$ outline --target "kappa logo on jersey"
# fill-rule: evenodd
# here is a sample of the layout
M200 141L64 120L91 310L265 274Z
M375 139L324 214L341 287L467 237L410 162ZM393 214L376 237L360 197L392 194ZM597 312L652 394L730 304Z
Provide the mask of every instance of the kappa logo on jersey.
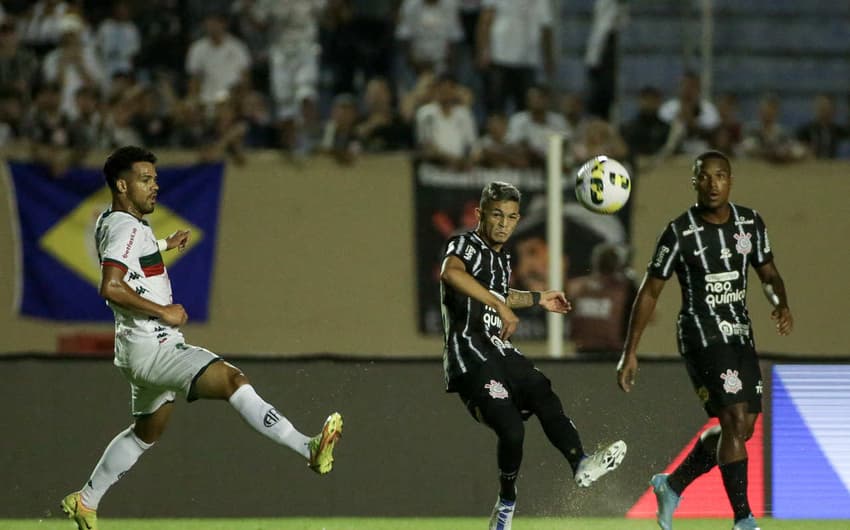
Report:
M470 245L469 244L464 252L464 259L468 261L469 260L475 255L475 248Z
M265 414L263 421L264 426L268 428L272 427L274 425L280 421L280 413L276 409L272 408Z
M495 399L507 399L509 395L507 390L502 383L494 380L490 380L490 382L484 385L484 388L488 390L490 396Z
M665 245L661 245L658 250L654 263L655 267L661 267L662 263L666 256L666 255L670 253L671 249Z
M736 239L736 249L740 254L745 255L749 254L752 250L752 244L751 240L752 234L748 233L743 233L741 234L734 234L734 238Z
M738 376L739 372L736 370L727 369L725 373L720 375L721 379L724 380L723 388L726 393L735 394L742 390L742 382Z
M729 248L722 248L721 251L720 255L720 259L726 260L727 259L731 258L732 254Z

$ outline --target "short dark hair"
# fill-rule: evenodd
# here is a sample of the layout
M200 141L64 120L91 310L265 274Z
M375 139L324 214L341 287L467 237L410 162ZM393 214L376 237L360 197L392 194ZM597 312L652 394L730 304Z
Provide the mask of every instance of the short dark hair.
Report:
M112 152L107 158L103 168L105 179L111 190L117 191L117 187L116 183L123 172L131 170L134 163L139 162L149 162L153 164L157 162L156 156L151 152L146 149L135 146L123 146Z
M710 150L702 153L695 158L692 169L692 177L695 178L698 176L700 169L704 162L710 159L721 159L725 161L731 170L731 163L728 157L722 152L718 150Z
M479 205L482 210L488 205L493 202L513 201L519 203L521 199L521 192L513 185L505 182L495 181L488 184L483 188Z

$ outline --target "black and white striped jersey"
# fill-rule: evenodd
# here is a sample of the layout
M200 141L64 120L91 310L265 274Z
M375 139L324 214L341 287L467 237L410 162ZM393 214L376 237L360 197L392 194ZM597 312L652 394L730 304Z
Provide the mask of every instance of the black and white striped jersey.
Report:
M501 319L493 308L457 291L442 281L441 286L441 304L445 343L443 363L447 390L454 392L456 379L495 355L502 356L509 352L521 354L509 341L502 341L499 336L502 326ZM452 238L447 245L445 256L455 256L462 260L468 273L495 295L503 300L508 297L511 271L509 254L503 251L498 252L489 247L477 233L470 231Z
M746 304L748 266L758 267L771 261L773 257L765 225L758 213L752 209L730 203L731 215L725 224L713 224L702 219L694 206L668 224L658 240L654 254L647 268L648 275L666 280L675 272L681 287L682 304L677 323L679 352L684 354L716 344L744 345L754 347L751 326Z

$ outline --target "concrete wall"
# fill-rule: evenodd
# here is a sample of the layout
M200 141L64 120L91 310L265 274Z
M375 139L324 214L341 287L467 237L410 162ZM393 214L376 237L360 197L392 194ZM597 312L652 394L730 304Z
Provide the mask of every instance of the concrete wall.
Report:
M408 160L402 155L362 159L352 168L342 168L325 159L314 159L297 166L272 152L254 154L245 166L227 168L209 323L186 325L188 340L222 352L237 352L242 355L296 354L329 352L359 356L440 356L441 338L421 336L416 328L413 205L413 190ZM846 203L850 190L850 166L845 162L822 162L783 166L743 161L735 163L734 200L757 208L766 218L779 268L786 280L797 323L794 335L782 339L773 332L766 303L756 287L749 300L761 351L843 355L850 353L850 326L835 326L836 315L845 315L850 286L844 277L850 258L845 241L850 226ZM111 325L56 324L17 316L13 311L15 259L7 186L0 185L0 353L54 350L59 333L111 330ZM680 213L695 197L689 185L689 160L680 158L639 176L635 185L634 243L637 269L642 270L666 221ZM673 281L664 292L656 317L642 339L643 352L675 353L674 320L679 304L678 286ZM189 161L186 153L161 153L164 164ZM532 356L544 353L545 343L529 343L521 345ZM98 166L100 157L92 156L91 165Z
M355 515L372 516L486 516L498 491L494 434L472 420L456 395L443 393L439 361L280 361L242 360L238 362L261 394L306 433L317 431L327 413L340 409L345 419L344 436L336 453L336 465L331 475L319 477L308 470L303 460L254 432L223 402L178 403L166 436L105 497L99 512L102 517ZM645 362L636 388L629 396L616 389L613 367L603 364L545 361L537 364L551 378L567 412L579 427L586 449L621 438L629 443L629 453L621 469L588 490L579 490L563 457L548 443L535 417L527 423L524 461L519 484L524 515L623 515L646 489L646 481L681 451L706 420L680 362ZM5 499L0 508L0 518L55 516L59 498L83 484L110 438L130 423L127 386L119 372L106 360L5 359L0 361L5 382L0 387L0 402L11 404L0 417L0 467L3 471Z

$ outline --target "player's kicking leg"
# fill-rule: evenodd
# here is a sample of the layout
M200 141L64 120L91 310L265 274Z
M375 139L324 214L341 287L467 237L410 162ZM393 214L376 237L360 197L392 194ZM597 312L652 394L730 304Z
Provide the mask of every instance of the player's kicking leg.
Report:
M572 420L566 416L560 399L553 391L549 379L540 372L535 370L526 376L526 391L530 399L528 403L532 411L538 418L548 439L565 457L573 470L576 483L581 487L588 487L600 478L620 465L625 457L627 449L626 444L621 440L613 443L589 456L585 454L579 434Z
M297 430L290 421L274 407L262 399L250 384L247 378L240 370L226 362L216 362L209 366L195 382L189 394L190 399L226 399L241 416L245 422L255 430L279 444L287 447L306 458L309 468L320 474L328 473L332 468L334 460L333 455L334 448L342 433L343 421L339 413L334 412L326 420L320 433L313 437L308 437Z

